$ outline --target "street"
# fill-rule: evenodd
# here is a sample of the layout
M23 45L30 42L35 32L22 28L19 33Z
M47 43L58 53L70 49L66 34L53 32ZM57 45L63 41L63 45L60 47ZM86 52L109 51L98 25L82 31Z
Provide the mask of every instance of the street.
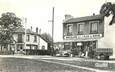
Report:
M0 72L92 72L94 71L85 70L74 67L62 65L60 64L51 63L42 61L43 60L32 60L28 59L16 58L0 58Z
M113 72L115 71L114 66L115 68L115 62L113 61L105 61L93 60L80 58L72 57L60 57L44 56L28 56L24 55L26 56L22 55L0 55L0 72ZM99 64L101 66L102 64L106 65L103 67L96 67L94 66Z

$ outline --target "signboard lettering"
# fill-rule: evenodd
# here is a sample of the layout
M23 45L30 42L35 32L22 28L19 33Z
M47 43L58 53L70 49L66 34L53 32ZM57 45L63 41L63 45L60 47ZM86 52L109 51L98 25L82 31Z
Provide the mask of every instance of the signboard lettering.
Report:
M63 38L68 39L97 39L102 37L102 34L91 34L89 35L83 35L71 36L66 36Z

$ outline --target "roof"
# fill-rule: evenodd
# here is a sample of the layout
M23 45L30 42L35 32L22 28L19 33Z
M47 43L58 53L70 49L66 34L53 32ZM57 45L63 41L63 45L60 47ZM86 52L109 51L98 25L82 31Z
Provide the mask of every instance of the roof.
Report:
M39 37L46 42L49 43L48 41L44 39L40 34Z
M72 18L65 21L62 23L69 23L80 22L87 21L96 20L100 20L104 18L104 16L102 15L95 15L91 16L88 16L76 18Z
M25 28L19 27L21 28L17 28L15 31L15 33L25 33ZM37 33L32 31L31 29L26 29L26 33L31 34L37 34Z
M44 40L44 41L48 43L45 39L43 39L43 37L37 33L32 31L31 29L26 29L26 33L29 34L35 34L39 35L39 37ZM17 28L15 31L15 33L25 33L25 28L19 27L21 28Z

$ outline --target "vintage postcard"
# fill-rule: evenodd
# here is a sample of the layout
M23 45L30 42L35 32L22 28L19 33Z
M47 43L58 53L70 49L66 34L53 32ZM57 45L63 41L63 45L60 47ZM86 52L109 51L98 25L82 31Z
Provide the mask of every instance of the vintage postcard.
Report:
M0 72L115 72L115 0L0 0Z

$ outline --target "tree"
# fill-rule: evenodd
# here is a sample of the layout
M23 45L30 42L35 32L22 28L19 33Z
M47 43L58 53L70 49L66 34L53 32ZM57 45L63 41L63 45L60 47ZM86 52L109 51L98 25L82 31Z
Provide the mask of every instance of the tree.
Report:
M113 15L112 19L109 24L109 25L113 25L111 24L115 23L115 4L110 3L112 2L106 2L108 3L104 3L101 8L100 10L100 14L102 14L102 15L107 17L110 16L111 13Z
M51 35L47 33L43 33L42 35L41 33L41 37L46 41L51 44L52 43L52 39Z
M55 54L54 53L54 51L53 47L50 46L52 46L52 42L53 40L50 34L46 33L42 33L44 34L41 34L41 36L46 42L47 40L48 45L48 49L51 55Z
M22 21L20 18L16 17L16 15L14 13L10 12L5 12L7 13L3 13L1 16L0 21L0 43L5 45L6 47L10 42L11 44L14 40L13 39L13 34L16 28L23 26L21 25L21 21Z

